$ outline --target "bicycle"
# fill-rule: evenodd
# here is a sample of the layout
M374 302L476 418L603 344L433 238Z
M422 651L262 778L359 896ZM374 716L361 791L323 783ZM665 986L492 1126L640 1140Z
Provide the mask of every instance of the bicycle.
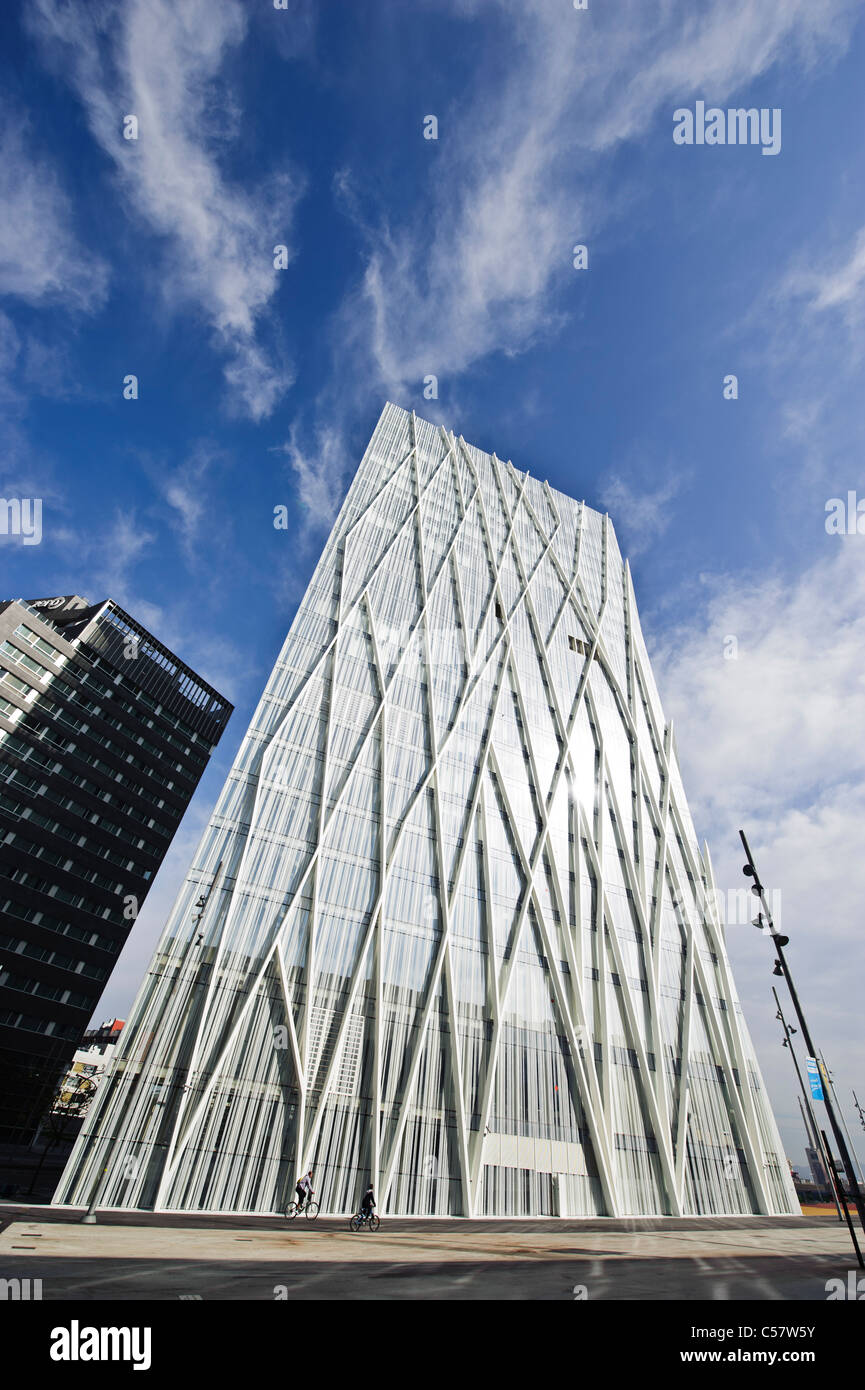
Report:
M285 1211L285 1217L290 1220L296 1218L302 1211L308 1220L314 1220L317 1216L319 1212L319 1204L313 1201L300 1204L296 1201L291 1201Z
M358 1211L350 1220L350 1229L355 1233L363 1229L366 1229L374 1232L378 1231L380 1224L380 1218L374 1211L367 1214Z

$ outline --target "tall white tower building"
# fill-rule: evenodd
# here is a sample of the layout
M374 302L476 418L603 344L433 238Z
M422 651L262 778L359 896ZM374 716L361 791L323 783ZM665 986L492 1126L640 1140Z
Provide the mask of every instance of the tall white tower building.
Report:
M631 580L608 518L432 424L386 405L255 713L133 1008L120 1047L58 1189L56 1201L177 1210L277 1212L291 1197L297 1176L311 1167L323 1212L350 1212L371 1179L381 1212L471 1216L795 1213L799 1208L739 1002L713 897L710 861L696 839L640 628Z

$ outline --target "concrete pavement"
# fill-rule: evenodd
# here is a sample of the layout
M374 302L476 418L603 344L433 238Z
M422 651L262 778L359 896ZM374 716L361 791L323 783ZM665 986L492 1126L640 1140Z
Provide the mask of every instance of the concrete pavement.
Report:
M854 1267L849 1233L830 1218L782 1218L597 1221L415 1221L385 1218L378 1234L351 1233L345 1220L288 1223L277 1218L182 1216L147 1213L101 1213L97 1226L80 1225L80 1213L56 1208L23 1209L0 1204L0 1278L41 1279L43 1300L404 1300L691 1300L695 1299L826 1300L826 1281Z

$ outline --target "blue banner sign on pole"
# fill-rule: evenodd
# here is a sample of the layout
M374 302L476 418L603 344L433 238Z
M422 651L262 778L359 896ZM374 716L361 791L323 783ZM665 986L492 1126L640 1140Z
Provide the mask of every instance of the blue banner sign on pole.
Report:
M821 1075L816 1058L806 1057L805 1061L812 1098L818 1100L824 1100L824 1095Z

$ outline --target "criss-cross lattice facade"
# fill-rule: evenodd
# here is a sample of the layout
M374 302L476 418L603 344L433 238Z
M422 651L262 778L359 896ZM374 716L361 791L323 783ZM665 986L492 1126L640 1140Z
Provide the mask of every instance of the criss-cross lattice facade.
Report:
M55 1200L108 1206L248 1212L280 1210L308 1168L324 1212L350 1211L371 1179L380 1211L424 1215L779 1213L799 1211L735 990L721 926L713 907L711 864L697 843L641 633L630 577L607 518L416 416L386 405L248 730L139 994L114 1065L71 1157Z

